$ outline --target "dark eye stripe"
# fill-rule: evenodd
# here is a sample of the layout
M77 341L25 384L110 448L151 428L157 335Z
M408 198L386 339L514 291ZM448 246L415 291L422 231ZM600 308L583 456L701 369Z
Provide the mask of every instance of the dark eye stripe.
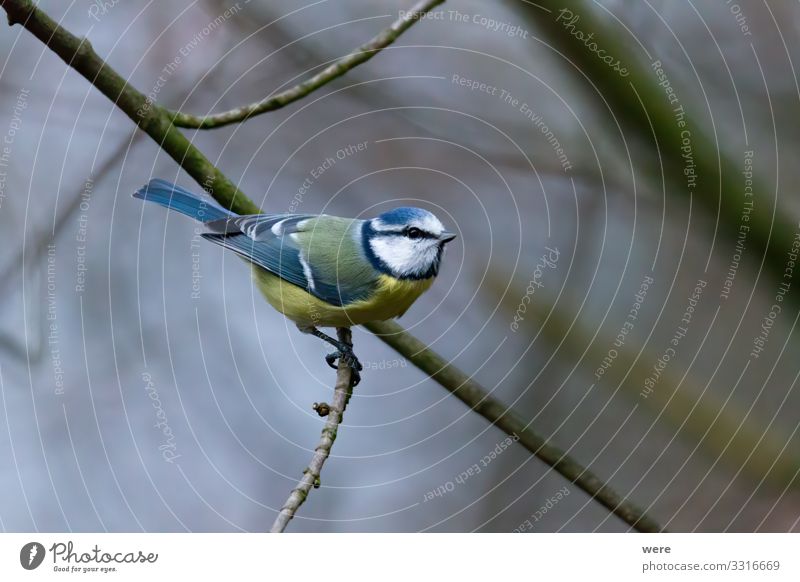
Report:
M431 238L436 238L433 234L417 227L409 227L403 230L402 234L412 239Z
M391 230L375 231L376 236L389 236L408 237L408 233L409 229L406 228L401 230ZM430 238L434 239L438 237L437 236L427 231L419 229L420 233L417 237L418 239L425 238Z

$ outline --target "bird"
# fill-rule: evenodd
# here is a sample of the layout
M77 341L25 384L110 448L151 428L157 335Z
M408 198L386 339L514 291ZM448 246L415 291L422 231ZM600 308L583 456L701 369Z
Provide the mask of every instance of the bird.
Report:
M203 238L234 252L251 264L254 282L272 307L294 322L301 332L316 336L334 347L335 351L325 357L331 368L340 357L352 368L354 385L360 381L361 364L349 345L321 331L319 327L346 327L401 317L421 295L429 289L438 275L446 244L456 238L433 213L418 207L397 207L369 219L346 218L322 214L304 214L292 213L239 215L226 209L205 194L197 194L165 180L155 178L134 193L134 197L174 210L204 224Z

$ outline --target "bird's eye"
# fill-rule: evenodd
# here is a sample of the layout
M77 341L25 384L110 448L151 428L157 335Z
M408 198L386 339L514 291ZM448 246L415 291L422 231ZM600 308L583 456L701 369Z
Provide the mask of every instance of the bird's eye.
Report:
M414 227L412 227L407 229L406 234L407 237L413 239L417 239L423 237L424 235L423 231L421 229Z

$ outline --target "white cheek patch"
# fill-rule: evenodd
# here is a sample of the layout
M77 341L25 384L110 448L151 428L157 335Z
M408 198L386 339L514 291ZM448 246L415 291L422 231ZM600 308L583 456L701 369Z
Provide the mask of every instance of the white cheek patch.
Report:
M428 272L436 260L438 252L438 245L433 241L422 239L412 240L402 236L375 236L370 241L370 246L375 255L390 269L395 276L419 275Z
M401 236L375 236L370 241L370 245L376 256L394 272L401 274L406 274L413 273L417 265L418 259L414 246L413 241Z

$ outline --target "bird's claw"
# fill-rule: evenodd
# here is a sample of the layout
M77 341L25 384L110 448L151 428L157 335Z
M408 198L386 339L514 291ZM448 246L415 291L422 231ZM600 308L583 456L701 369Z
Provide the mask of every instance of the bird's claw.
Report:
M328 353L325 357L326 362L331 368L335 369L339 368L338 367L337 361L340 356L340 351L335 351L337 352Z
M352 370L353 382L353 386L356 386L360 381L360 371L363 370L363 367L353 352L351 347L346 349L340 349L325 356L325 360L330 367L336 369L338 368L337 360L343 358L344 360Z

